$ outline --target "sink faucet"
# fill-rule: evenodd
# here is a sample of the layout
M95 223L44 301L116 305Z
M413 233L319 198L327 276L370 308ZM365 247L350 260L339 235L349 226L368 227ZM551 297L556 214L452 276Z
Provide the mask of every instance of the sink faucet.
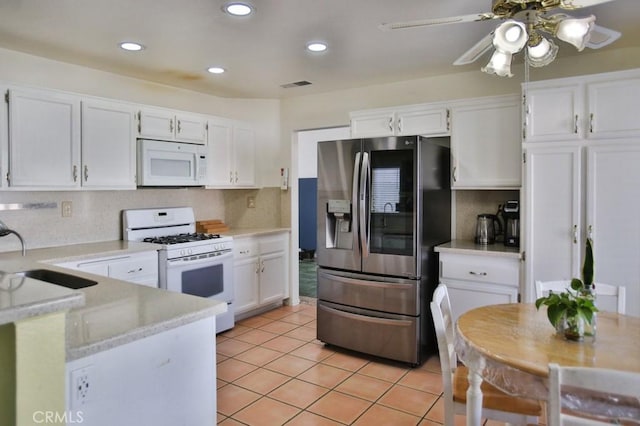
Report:
M391 209L391 211L392 213L394 208L392 203L388 202L386 203L385 203L383 207L383 211L382 224L383 228L386 227L386 212L387 204Z
M22 248L22 256L26 256L26 247L23 239L19 233L13 230L9 229L7 225L4 222L0 221L0 237L3 237L12 234L16 235L20 241Z

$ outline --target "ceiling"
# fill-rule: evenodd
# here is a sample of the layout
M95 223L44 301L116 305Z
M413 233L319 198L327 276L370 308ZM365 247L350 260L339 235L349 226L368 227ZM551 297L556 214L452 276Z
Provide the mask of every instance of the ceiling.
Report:
M499 22L477 22L389 31L378 30L379 23L461 15L491 11L491 0L250 0L257 10L252 16L243 18L233 17L222 12L223 0L0 0L0 47L223 97L246 98L283 98L478 69L486 64L489 56L471 65L453 67L452 62L495 27ZM618 0L573 12L574 17L595 13L598 25L621 31L624 36L605 49L640 46L640 3L636 0ZM127 40L139 41L147 48L135 54L118 49L118 43ZM306 43L313 40L323 40L330 46L326 52L313 54L305 51ZM588 54L589 48L579 54L571 45L560 42L560 56ZM312 85L285 89L281 85L303 80L310 81ZM205 71L211 65L222 66L228 71L220 76Z

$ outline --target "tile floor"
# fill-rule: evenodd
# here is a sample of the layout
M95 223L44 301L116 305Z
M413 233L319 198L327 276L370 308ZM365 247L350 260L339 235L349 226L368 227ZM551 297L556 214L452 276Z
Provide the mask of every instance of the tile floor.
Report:
M217 363L218 382L217 421L219 425L394 425L439 425L443 423L442 383L438 358L434 355L418 368L412 369L405 364L374 358L325 345L316 339L316 308L308 303L292 307L285 306L239 322L234 328L217 336ZM456 425L464 425L464 416L456 416ZM493 426L501 423L487 422Z

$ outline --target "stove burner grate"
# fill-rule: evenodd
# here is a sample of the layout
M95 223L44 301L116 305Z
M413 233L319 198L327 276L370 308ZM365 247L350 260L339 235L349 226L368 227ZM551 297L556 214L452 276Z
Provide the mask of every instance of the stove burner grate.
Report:
M197 241L201 241L213 239L220 238L220 234L193 233L185 233L181 234L169 235L165 236L149 237L143 239L143 242L146 242L169 245L174 244L187 243Z

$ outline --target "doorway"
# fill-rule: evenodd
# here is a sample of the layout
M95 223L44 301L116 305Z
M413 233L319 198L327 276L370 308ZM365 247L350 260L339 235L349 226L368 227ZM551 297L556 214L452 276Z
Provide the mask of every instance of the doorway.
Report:
M317 143L320 141L346 139L350 138L350 127L337 127L323 129L300 131L297 136L298 146L297 166L298 174L298 210L299 278L299 294L301 298L317 299L316 256L317 200Z

